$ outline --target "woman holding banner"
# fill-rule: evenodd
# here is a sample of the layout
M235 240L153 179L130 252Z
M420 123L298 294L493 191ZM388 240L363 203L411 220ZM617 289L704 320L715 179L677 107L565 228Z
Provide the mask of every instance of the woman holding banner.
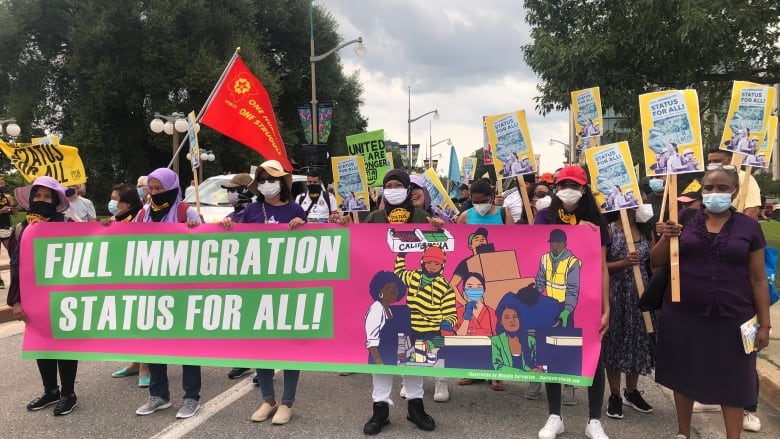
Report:
M671 301L671 287L667 289L659 316L656 381L673 390L678 423L677 439L686 439L690 437L693 402L721 405L727 438L739 438L743 425L743 409L757 402L756 354L768 345L770 324L768 284L764 259L765 238L757 220L735 210L731 205L739 190L739 179L735 166L710 163L702 181L702 199L704 208L696 212L684 227L671 220L660 225L662 239L651 249L650 260L652 266L659 267L670 263L670 238L679 237L680 302ZM750 321L755 321L755 336L752 350L742 344L741 327Z
M428 223L435 227L441 227L443 220L429 217L426 212L413 206L411 194L411 182L410 177L405 171L398 169L392 169L387 172L383 180L383 209L371 212L366 219L365 223L387 223L394 224L417 223ZM372 390L373 408L372 416L364 426L364 433L370 435L378 434L389 421L389 407L392 403L391 397L393 381L393 376L386 374L372 374L373 392ZM408 405L408 411L407 420L413 423L421 430L430 431L435 430L435 420L425 412L423 402L423 376L404 376L405 395ZM343 225L347 225L347 220L342 217L337 221Z
M291 231L307 222L307 215L298 203L293 202L292 187L292 175L284 170L281 164L275 160L269 160L264 162L257 168L254 179L249 187L257 187L257 200L246 207L241 223L278 224L287 224ZM251 415L251 422L262 422L272 417L271 422L275 425L287 424L293 415L292 407L295 399L300 370L284 370L284 387L280 404L276 401L273 381L274 369L257 369L257 377L264 403ZM228 216L220 222L228 230L232 230L234 221Z
M15 189L15 196L20 206L28 212L26 219L16 226L9 239L10 267L11 277L8 294L7 302L12 308L13 314L18 320L27 321L22 305L22 293L20 285L20 256L21 238L28 226L40 221L51 222L63 222L67 220L63 214L69 207L69 202L65 194L65 189L53 178L45 176L36 178L31 185ZM44 394L30 402L26 408L31 411L38 411L55 403L53 416L63 416L69 414L76 407L77 399L74 391L78 362L74 360L38 359L37 364L44 388ZM57 375L59 371L61 389L57 384Z
M178 175L169 168L158 168L147 176L147 190L150 196L150 202L138 211L133 221L143 223L185 223L190 227L194 227L200 224L200 219L196 210L182 201L181 192ZM149 415L159 410L171 407L169 385L167 371L167 364L149 364L150 375L149 392L150 396L146 403L136 410L136 415ZM182 382L184 393L182 404L176 415L178 419L190 418L199 410L199 404L201 385L201 370L199 365L182 365Z
M584 169L577 165L568 165L561 169L555 181L556 190L549 207L542 209L537 213L534 224L585 224L600 230L602 255L602 314L598 332L599 337L603 337L609 326L610 311L609 294L609 278L606 259L607 249L610 244L610 238L607 225L601 214ZM586 436L592 439L608 439L600 422L601 412L603 403L605 382L605 370L600 358L593 379L592 385L588 387L589 421L585 430ZM561 415L561 384L546 383L545 388L548 402L549 418L538 434L539 439L554 439L565 430Z

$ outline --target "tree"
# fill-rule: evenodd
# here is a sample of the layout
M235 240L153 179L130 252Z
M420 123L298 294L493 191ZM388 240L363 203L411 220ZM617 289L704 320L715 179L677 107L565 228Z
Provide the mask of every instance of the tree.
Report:
M171 137L152 133L148 126L155 113L199 112L237 46L241 57L269 91L286 146L298 143L300 128L295 109L288 103L303 99L310 92L309 83L302 79L308 72L308 0L281 2L269 0L227 0L217 3L204 0L189 1L186 8L171 0L148 2L133 0L98 1L0 0L0 85L0 116L15 115L26 139L49 132L61 134L62 143L78 146L88 174L92 198L106 200L112 183L131 182L155 168L167 165L171 158ZM358 132L365 127L365 120L359 113L361 86L356 77L344 77L337 56L318 64L317 77L347 110L334 121L333 145L344 142L344 131ZM250 149L206 128L199 133L200 146L214 151L217 159L206 167L204 177L215 174L248 170L251 164L259 164L262 158ZM334 20L318 7L315 27L328 42L339 40ZM181 182L185 187L191 178L183 152L180 156ZM287 39L298 32L302 38ZM284 46L284 51L273 49Z
M541 0L525 0L526 20L531 26L532 43L523 47L525 61L542 79L538 86L537 109L541 114L570 108L570 91L596 86L600 87L603 104L624 117L620 126L634 131L618 140L629 140L636 158L641 157L639 127L638 95L664 89L696 89L699 95L703 132L707 144L717 143L720 138L733 80L745 80L763 84L780 83L780 4L775 0L758 0L747 2L715 0L563 0L552 2Z

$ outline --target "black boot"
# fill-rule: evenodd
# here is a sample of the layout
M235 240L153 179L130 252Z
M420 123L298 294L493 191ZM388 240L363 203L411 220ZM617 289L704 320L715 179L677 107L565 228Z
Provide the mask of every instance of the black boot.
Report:
M373 402L373 414L369 421L364 426L364 433L368 435L374 435L380 433L383 427L389 423L389 404L386 402Z
M408 399L408 411L407 420L415 424L420 429L426 431L431 431L435 429L435 422L433 418L425 412L422 398Z

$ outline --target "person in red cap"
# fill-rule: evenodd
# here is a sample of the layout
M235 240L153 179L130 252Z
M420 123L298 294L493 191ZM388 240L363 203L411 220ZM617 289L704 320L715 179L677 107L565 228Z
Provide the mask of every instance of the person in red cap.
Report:
M606 260L607 249L611 241L607 224L601 214L588 180L586 171L578 165L569 165L561 169L555 181L556 190L549 207L539 210L536 216L534 224L576 225L583 224L600 229L602 261L601 291L602 295L602 313L598 332L602 338L609 326L610 307L609 300L609 277ZM588 389L589 421L586 427L586 435L593 439L603 439L608 438L600 422L605 388L605 370L600 357L592 383ZM548 402L549 414L548 420L537 436L541 439L554 439L565 430L561 415L561 405L566 399L573 400L573 388L567 388L568 395L561 395L561 385L546 383L545 388Z

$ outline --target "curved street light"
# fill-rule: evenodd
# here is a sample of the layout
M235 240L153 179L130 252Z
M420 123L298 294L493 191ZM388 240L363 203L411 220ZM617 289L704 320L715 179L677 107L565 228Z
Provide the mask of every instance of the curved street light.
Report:
M315 70L315 63L324 59L336 52L352 44L357 44L354 50L355 54L359 57L365 56L367 49L363 42L362 37L345 42L335 47L320 55L315 55L313 20L313 0L310 3L309 13L310 17L310 56L311 82L311 123L312 145L318 145L318 119L319 119L317 106Z
M573 162L573 154L571 150L571 146L567 143L557 140L553 139L549 139L549 146L552 147L554 142L564 146L565 148L564 153L568 153L568 157L567 164L572 164Z
M433 115L434 120L440 120L440 114L438 113L438 109L432 110L422 114L414 118L411 117L411 90L409 86L409 95L408 118L408 136L407 151L409 166L410 171L413 168L412 157L411 128L411 124L416 121L424 117L429 115Z

